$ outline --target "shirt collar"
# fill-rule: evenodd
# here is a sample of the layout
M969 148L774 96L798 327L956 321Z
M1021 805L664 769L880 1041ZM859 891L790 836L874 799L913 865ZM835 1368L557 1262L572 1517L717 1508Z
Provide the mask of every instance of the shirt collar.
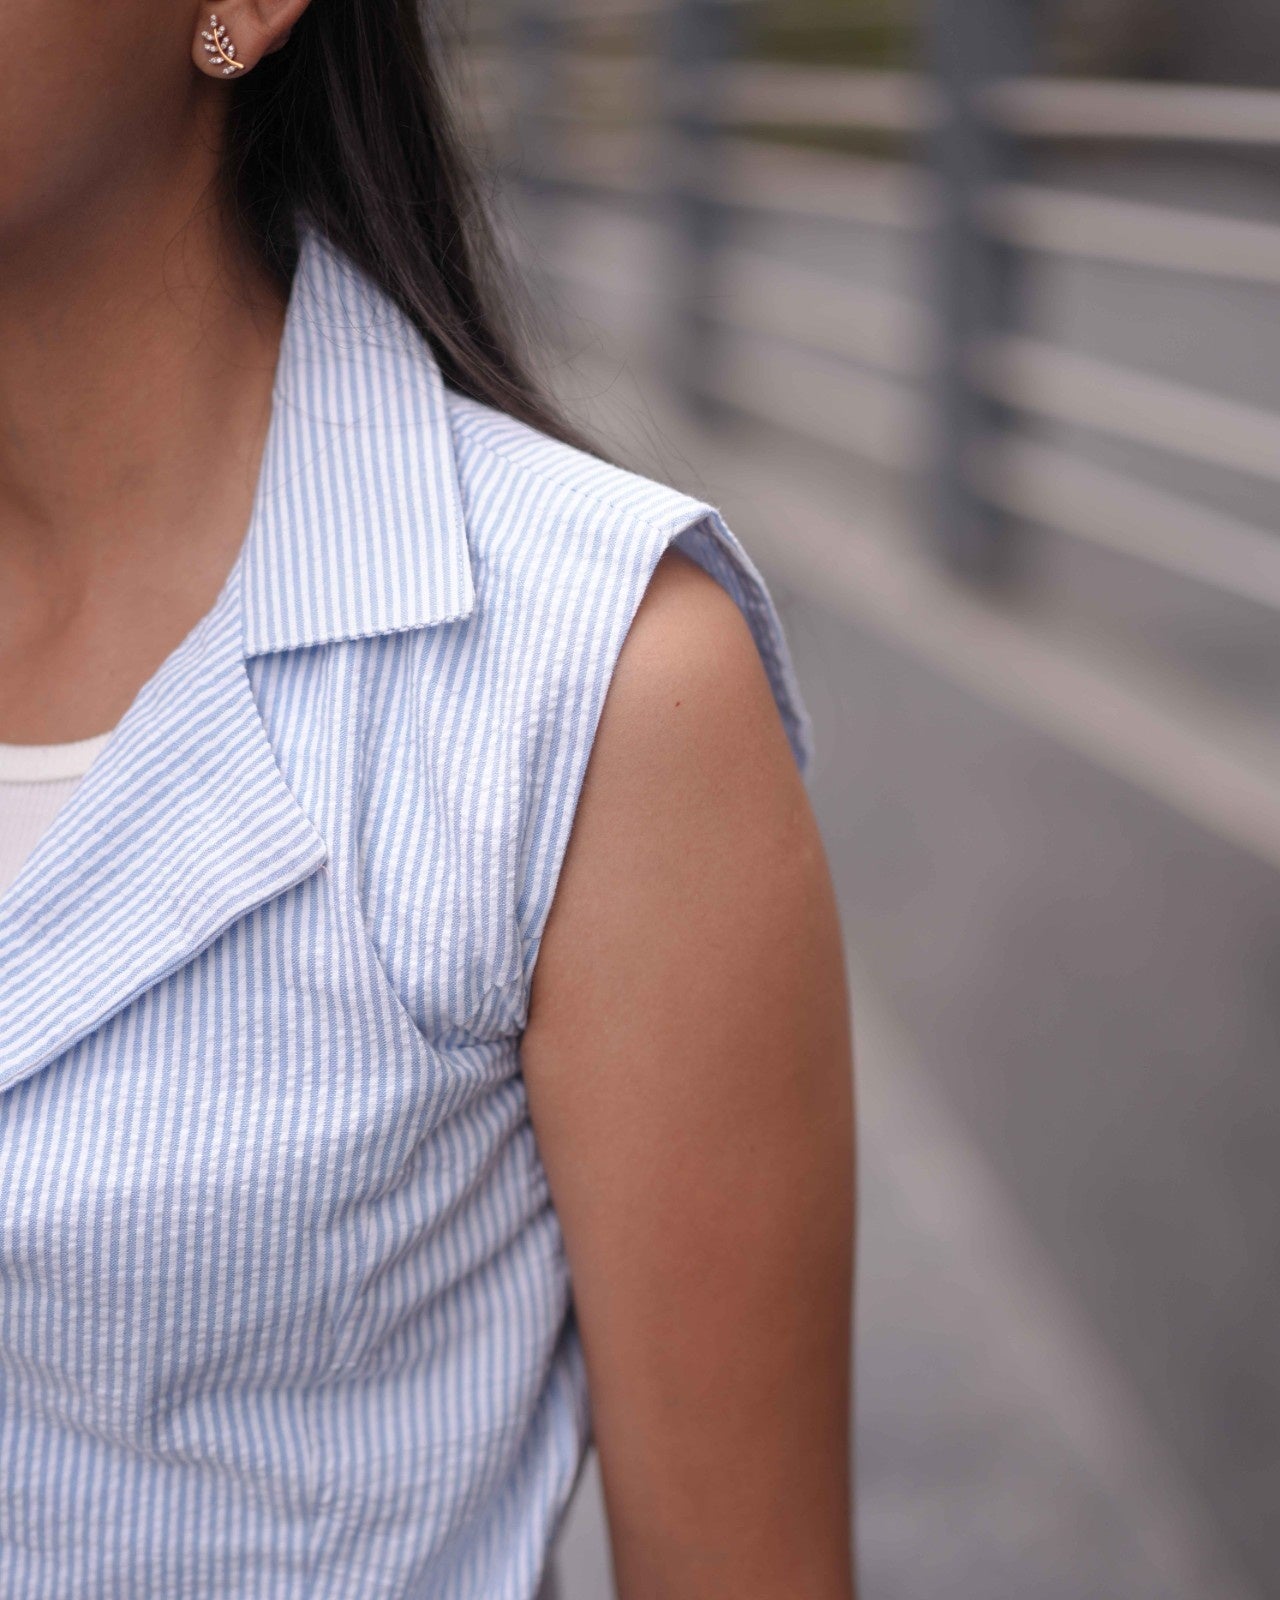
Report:
M428 625L465 616L474 608L475 592L443 378L428 344L398 306L316 229L304 226L278 360L271 418L251 521L241 558L245 656Z

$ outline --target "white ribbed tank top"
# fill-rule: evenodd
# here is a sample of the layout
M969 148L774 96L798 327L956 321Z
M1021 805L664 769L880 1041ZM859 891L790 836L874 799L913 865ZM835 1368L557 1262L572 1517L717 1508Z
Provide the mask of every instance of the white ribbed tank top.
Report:
M0 743L0 893L4 892L17 877L26 860L109 738L111 731L82 740L48 745L16 745Z

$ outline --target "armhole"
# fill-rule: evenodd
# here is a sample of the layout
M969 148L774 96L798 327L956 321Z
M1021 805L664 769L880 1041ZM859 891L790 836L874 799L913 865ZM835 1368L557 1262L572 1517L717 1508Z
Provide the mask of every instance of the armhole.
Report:
M814 739L811 717L803 697L783 624L775 600L756 566L718 512L710 509L695 522L679 530L670 541L717 579L737 603L749 625L759 651L792 752L802 776L808 778L813 761Z
M673 544L716 579L737 603L753 634L797 767L807 781L814 754L813 731L778 608L760 572L717 510L703 506L692 520L655 531L637 558L620 572L612 562L592 597L599 605L586 639L578 638L538 748L537 776L525 825L524 871L516 908L522 954L523 996L521 1026L526 1018L528 997L543 933L549 915L607 693L626 636L662 553Z

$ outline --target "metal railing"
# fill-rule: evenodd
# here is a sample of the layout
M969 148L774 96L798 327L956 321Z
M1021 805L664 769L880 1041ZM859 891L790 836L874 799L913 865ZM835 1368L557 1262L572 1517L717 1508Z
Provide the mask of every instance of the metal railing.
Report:
M830 306L831 348L882 371L920 376L926 336L933 346L932 393L942 413L937 522L940 546L955 566L976 573L997 569L1009 534L1000 517L1010 499L991 472L992 440L1024 413L1052 417L1271 479L1277 473L1280 419L1216 396L1013 337L1018 257L1028 253L1086 258L1238 282L1280 285L1280 225L1137 201L1061 191L1029 180L1020 151L1029 141L1087 139L1273 146L1280 143L1280 93L1259 90L1015 76L1020 59L1031 60L1027 7L1014 0L933 0L933 75L732 62L735 7L726 0L681 0L670 6L617 2L605 11L523 5L542 100L523 120L531 181L659 197L659 182L677 218L683 254L671 352L677 385L698 405L706 398L699 374L715 370L714 345L737 325L807 342L785 307L798 285L782 266L714 259L731 248L722 222L727 206L827 211L875 226L936 230L939 244L938 315L926 320L914 308L842 283L806 281L805 293ZM634 126L600 127L599 107L634 105L655 73L654 57L574 54L574 27L619 17L649 19L662 82L663 136L647 143ZM932 140L931 184L900 162L831 155L820 179L821 154L767 145L768 128L868 130ZM1205 506L1203 579L1239 591L1238 561L1216 565L1222 518ZM1068 533L1080 531L1055 474L1045 475L1037 518ZM574 155L548 153L565 124L595 129ZM706 315L713 276L732 282L727 311ZM1108 473L1118 506L1129 507L1139 485ZM1185 561L1148 542L1146 559L1185 570ZM1030 457L1023 452L1018 501L1025 515ZM882 432L851 424L849 442ZM1184 527L1195 513L1183 502Z
M1280 283L1280 224L1046 184L1030 158L1042 142L1119 141L1138 146L1272 149L1280 140L1280 92L1033 76L1035 9L1017 0L931 0L923 71L906 73L782 65L736 59L740 4L725 0L610 5L633 33L626 56L598 41L603 10L521 0L526 55L515 138L537 194L599 198L643 209L675 250L664 359L671 384L710 425L721 407L748 413L875 467L931 481L933 547L946 567L981 584L1008 568L1021 524L1034 523L1247 601L1280 608L1280 533L1087 456L1069 441L1080 433L1264 484L1280 481L1280 412L1027 334L1018 315L1025 273L1032 260L1092 260L1186 279L1270 287ZM725 221L743 211L846 222L873 237L919 236L935 275L921 300L744 250ZM1216 815L1228 816L1241 783L1251 793L1249 828L1220 829L1280 865L1280 791L1273 749L1240 762L1217 746L1213 711L1188 713L1182 743L1163 738L1177 715L1120 685L1136 748L1146 743L1207 773L1222 767ZM1042 706L1041 725L1094 754L1119 749L1084 699L1078 707ZM1188 777L1169 757L1158 794L1193 814ZM598 267L581 261L561 265L598 292L618 292ZM865 134L881 155L821 146ZM1067 430L1066 442L1028 436L1036 420ZM1061 695L1085 679L1066 669L1051 676ZM925 609L950 604L932 590Z

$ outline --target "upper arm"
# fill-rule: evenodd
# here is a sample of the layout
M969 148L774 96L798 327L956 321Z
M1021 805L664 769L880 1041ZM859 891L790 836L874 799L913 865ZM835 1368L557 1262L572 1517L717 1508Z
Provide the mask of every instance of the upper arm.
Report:
M825 853L749 627L722 587L678 550L663 555L617 658L534 973L522 1058L534 1128L566 1240L621 1600L684 1596L746 1600L803 1593L815 1600L845 1600L850 1592L848 1443L853 1242L852 1080L842 944Z

